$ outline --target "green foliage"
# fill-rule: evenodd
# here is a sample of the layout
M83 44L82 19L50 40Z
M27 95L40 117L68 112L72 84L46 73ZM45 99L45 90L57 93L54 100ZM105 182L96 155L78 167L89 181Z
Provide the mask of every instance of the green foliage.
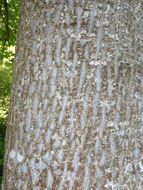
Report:
M5 96L9 95L10 91L10 87L12 82L11 74L12 76L12 68L10 66L6 66L4 67L0 66L0 98L4 99Z
M3 114L0 118L0 185L2 181L3 164L4 150L4 141L6 129L6 124L7 114L4 115L6 116L4 119Z
M1 15L0 20L0 39L3 44L6 40L7 40L8 36L6 24L7 24L7 16L8 18L9 35L9 39L7 44L8 46L15 45L16 35L15 36L17 29L17 24L19 12L19 1L17 0L9 0L8 3L8 15L6 15L5 3L4 2L6 1L2 0L4 1L0 1L0 17Z
M16 40L17 25L18 21L19 13L19 0L11 0L5 1L7 0L3 0L1 1L0 2L0 183L1 185L2 177L3 160L4 152L4 141L6 129L6 124L8 113L9 98L11 85L12 83L12 71L14 59L14 52Z

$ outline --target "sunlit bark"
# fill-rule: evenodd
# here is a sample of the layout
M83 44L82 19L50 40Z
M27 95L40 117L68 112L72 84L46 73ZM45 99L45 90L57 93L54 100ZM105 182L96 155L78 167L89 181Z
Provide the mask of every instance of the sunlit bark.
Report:
M127 190L143 190L143 99L142 95L143 83L143 56L142 52L143 46L143 4L142 0L117 0L113 1L101 0L61 0L37 1L21 0L19 27L18 31L13 79L13 84L11 92L11 100L7 128L4 165L4 172L2 190L63 190L71 189L94 190L114 189Z

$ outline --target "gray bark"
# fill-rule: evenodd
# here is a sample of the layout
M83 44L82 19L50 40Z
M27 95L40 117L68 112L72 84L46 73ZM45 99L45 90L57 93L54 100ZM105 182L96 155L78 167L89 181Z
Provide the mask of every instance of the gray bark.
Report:
M20 11L19 29L18 29L13 81L5 146L4 171L2 190L68 190L81 190L102 190L106 189L131 190L139 190L143 189L143 100L142 94L143 82L143 56L142 52L143 44L143 4L142 0L117 0L113 1L91 0L61 0L37 1L21 0Z

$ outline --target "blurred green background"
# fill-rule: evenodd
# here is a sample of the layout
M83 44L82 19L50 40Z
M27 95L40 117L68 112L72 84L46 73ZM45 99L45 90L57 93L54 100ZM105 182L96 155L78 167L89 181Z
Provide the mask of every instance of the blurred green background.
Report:
M4 147L4 141L6 129L6 125L8 114L9 99L10 95L10 90L12 82L12 73L14 58L14 54L16 39L17 26L18 22L19 12L19 0L1 0L0 3L0 185L1 187L3 168Z

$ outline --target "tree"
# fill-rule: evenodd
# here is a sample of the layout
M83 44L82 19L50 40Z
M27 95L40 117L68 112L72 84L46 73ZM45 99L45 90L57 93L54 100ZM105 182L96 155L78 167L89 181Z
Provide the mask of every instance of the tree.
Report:
M12 0L6 1L8 0L3 0L1 1L0 2L0 185L1 187L2 179L3 167L4 147L4 141L6 128L6 124L8 113L9 98L10 94L10 90L12 79L12 70L14 59L14 47L16 42L15 33L16 35L17 26L19 1L17 0Z
M90 189L96 190L111 189L143 189L143 159L142 155L143 133L143 116L142 112L143 102L142 94L143 80L142 60L143 18L143 5L141 0L135 1L131 0L123 1L95 1L89 0L51 1L31 1L23 0L20 4L20 14L13 77L13 82L7 127L5 146L4 171L2 190L11 189L32 189L36 190L51 189L59 190L66 189L81 189L85 190Z

